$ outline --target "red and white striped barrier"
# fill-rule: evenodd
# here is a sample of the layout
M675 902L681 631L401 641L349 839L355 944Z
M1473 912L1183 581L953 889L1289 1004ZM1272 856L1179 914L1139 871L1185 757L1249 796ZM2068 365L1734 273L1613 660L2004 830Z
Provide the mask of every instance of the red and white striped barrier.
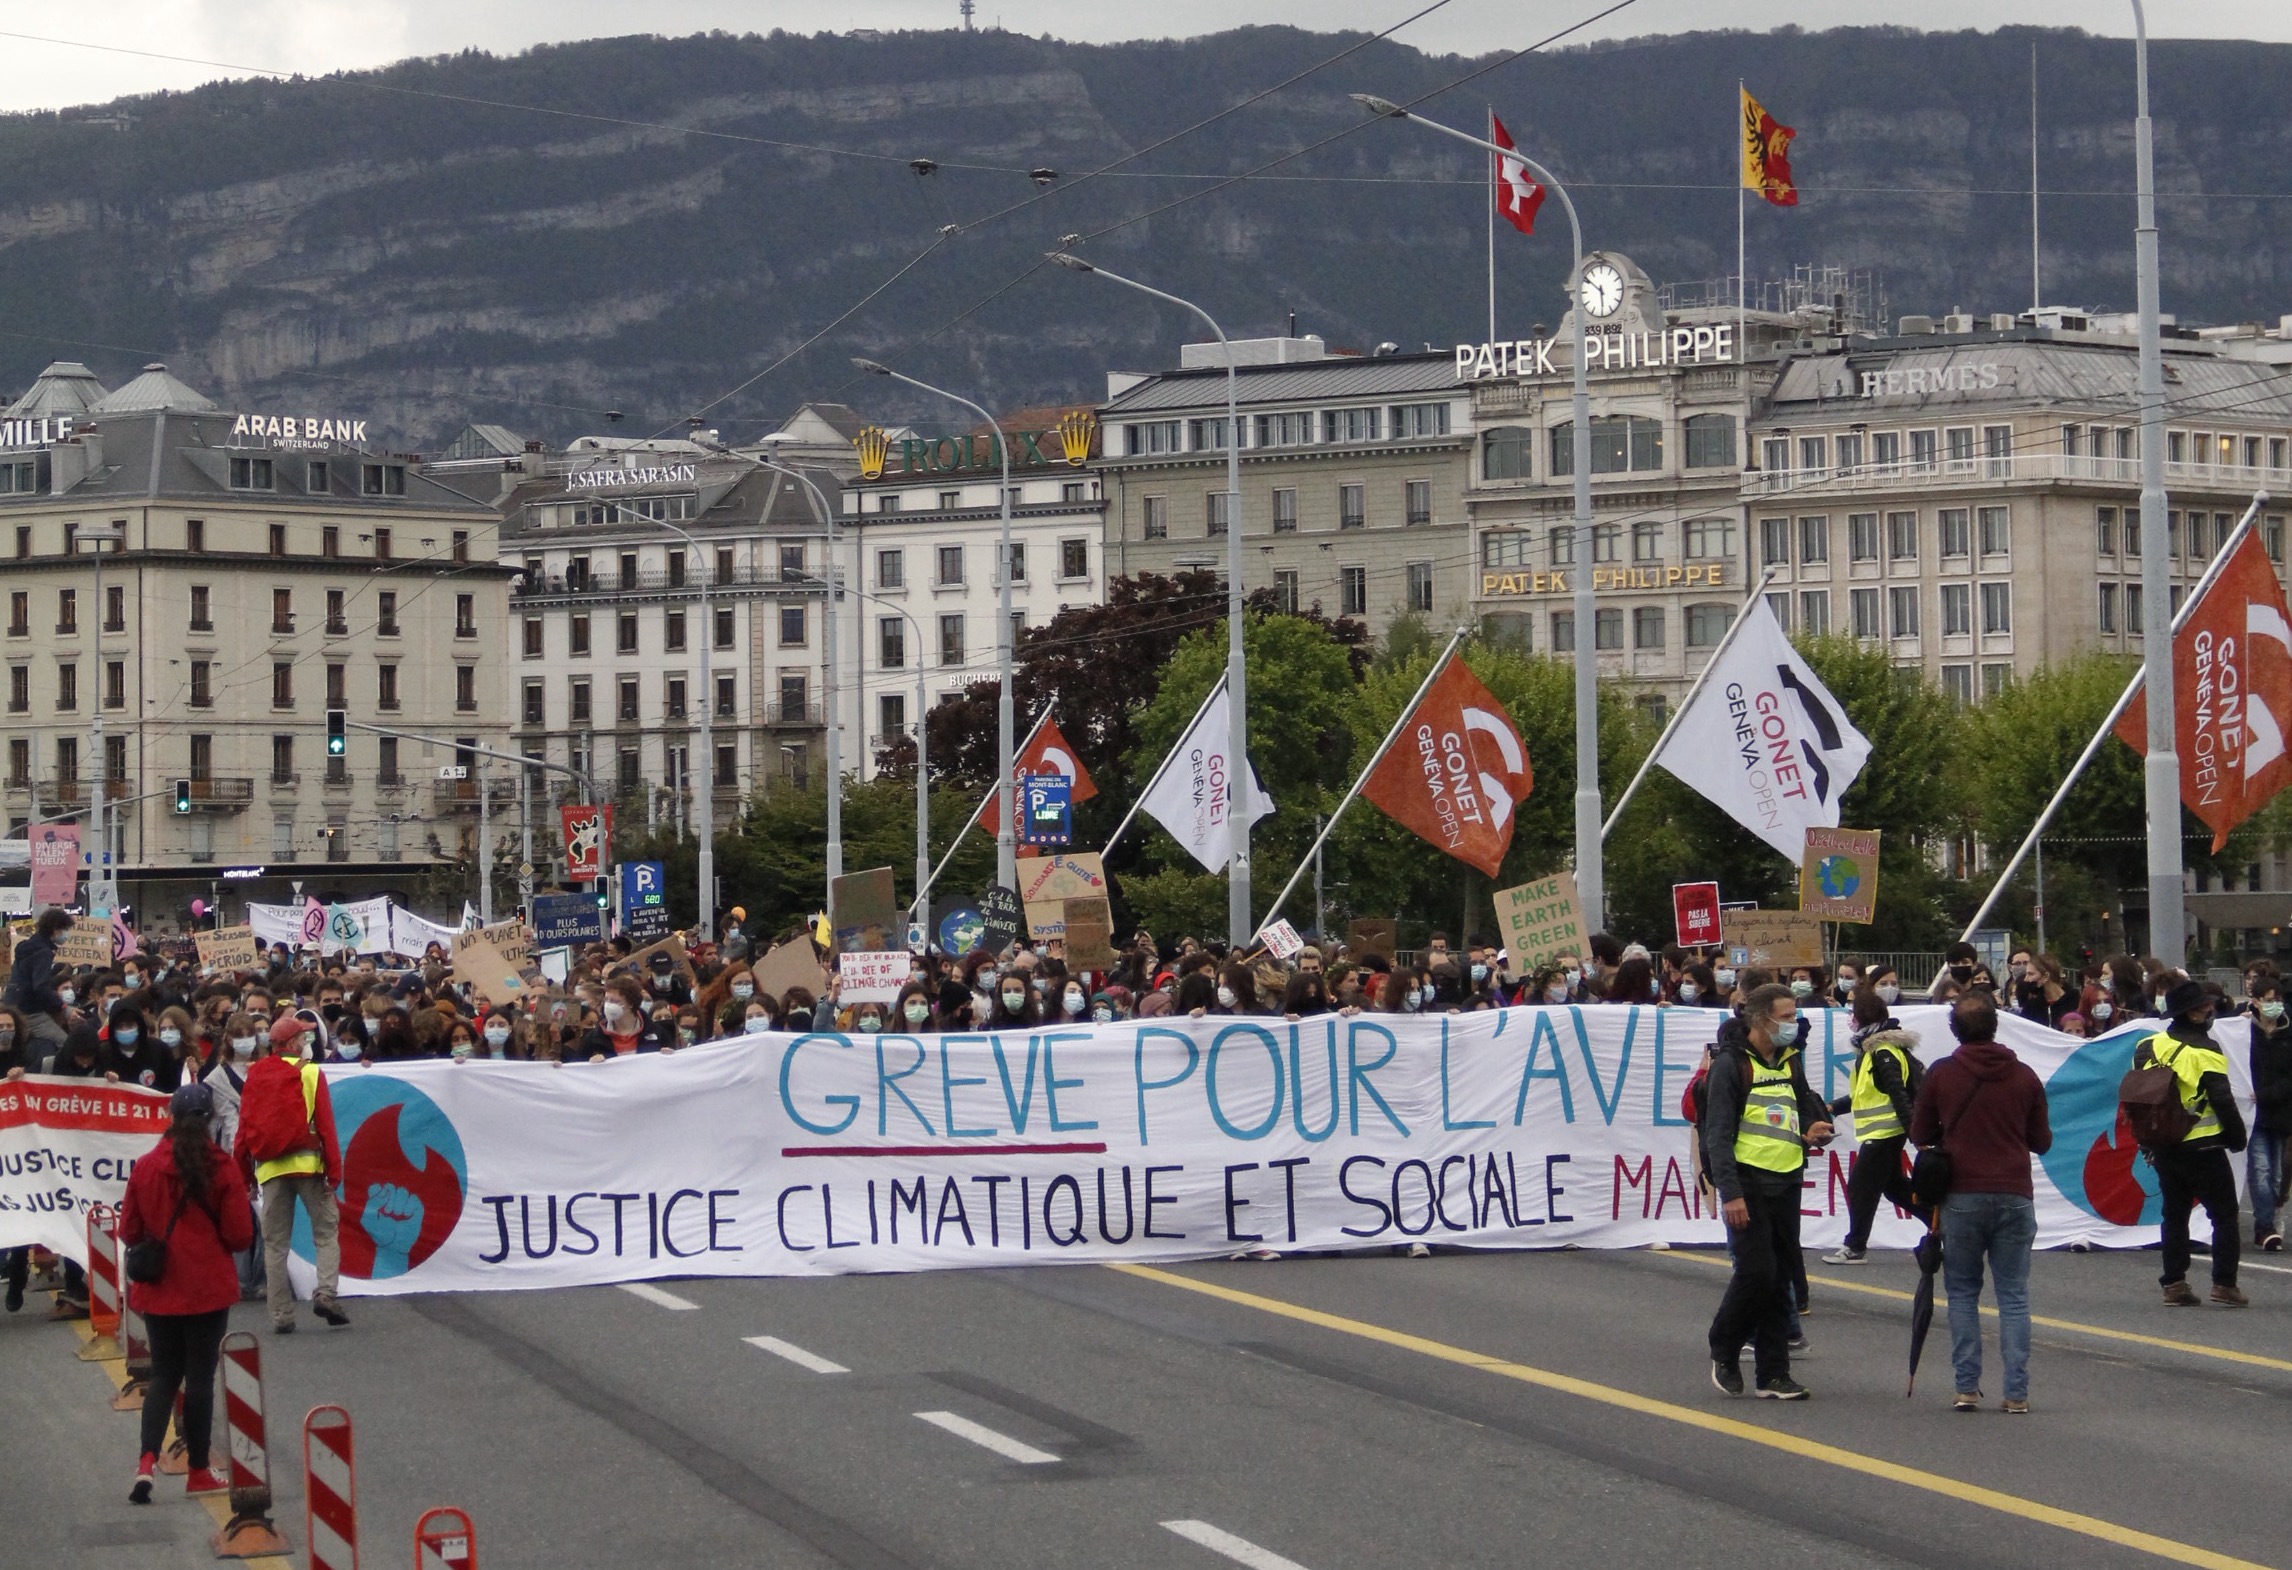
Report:
M227 1420L231 1517L211 1541L218 1558L245 1558L286 1553L289 1544L268 1516L274 1502L268 1474L267 1442L259 1342L248 1332L231 1332L222 1342L220 1371Z
M120 1274L118 1266L117 1213L110 1205L92 1205L87 1216L89 1315L92 1337L77 1354L82 1361L106 1361L123 1356L117 1338L121 1316Z
M140 1411L152 1371L152 1365L147 1328L141 1315L129 1305L123 1304L121 1315L121 1336L125 1349L125 1382L116 1393L112 1405L114 1411Z
M426 1511L418 1520L415 1530L415 1570L477 1570L474 1526L465 1511L452 1507L439 1507Z
M304 1422L303 1443L306 1478L306 1534L310 1570L356 1570L358 1556L352 1424L348 1411L337 1405L323 1405L311 1409Z

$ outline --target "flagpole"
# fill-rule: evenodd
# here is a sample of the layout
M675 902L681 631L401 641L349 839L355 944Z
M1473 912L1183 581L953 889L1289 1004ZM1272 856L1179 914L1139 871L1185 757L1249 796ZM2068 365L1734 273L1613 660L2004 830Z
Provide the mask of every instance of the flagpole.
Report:
M1222 674L1196 711L1120 823L1102 847L1100 856L1110 853L1168 770L1178 751L1227 684ZM1232 804L1229 784L1229 811Z
M1738 256L1737 260L1738 306L1737 356L1739 364L1748 367L1747 323L1746 232L1745 201L1742 165L1744 156L1747 88L1739 77L1734 136L1737 196L1738 200ZM1748 460L1748 433L1746 429L1744 458Z
M1495 257L1496 188L1501 177L1501 156L1492 152L1489 156L1489 176L1487 193L1487 279L1488 341L1494 343L1497 337ZM1491 142L1495 140L1497 122L1491 103L1488 107Z
M1000 784L990 787L975 806L972 814L968 817L922 889L918 891L916 903L920 907L955 853L961 841L978 821L986 805L1000 794L1001 788ZM1050 719L1051 710L1048 706L1013 754L1015 771L1017 757L1022 754L1032 745L1044 723Z
M1286 901L1308 869L1345 810L1360 793L1367 779L1379 765L1403 727L1466 635L1467 628L1459 626L1408 703L1401 709L1373 755L1334 810L1328 817L1297 867L1261 920L1259 931L1276 919Z
M2078 780L2144 684L2145 668L2137 668L2116 702L2019 845L1990 892L1960 937L1965 942L1986 918ZM2170 632L2176 636L2226 565L2235 548L2241 544L2269 495L2258 490L2240 521L2185 598L2179 611L2171 619Z
M1686 695L1672 713L1656 742L1619 798L1601 830L1602 843L1608 837L1681 719L1691 707L1720 659L1745 625L1760 596L1780 571L1780 567L1768 567L1746 600L1744 613L1739 615L1715 648Z

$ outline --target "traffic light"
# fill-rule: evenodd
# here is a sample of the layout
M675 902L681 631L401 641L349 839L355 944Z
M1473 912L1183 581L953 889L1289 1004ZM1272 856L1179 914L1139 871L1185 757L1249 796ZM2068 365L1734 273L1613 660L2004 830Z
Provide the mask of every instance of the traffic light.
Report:
M329 757L340 757L345 755L347 750L346 735L346 711L342 709L330 709L326 711L327 735L326 751Z
M177 778L174 783L174 811L180 815L189 815L192 810L192 781L187 778Z

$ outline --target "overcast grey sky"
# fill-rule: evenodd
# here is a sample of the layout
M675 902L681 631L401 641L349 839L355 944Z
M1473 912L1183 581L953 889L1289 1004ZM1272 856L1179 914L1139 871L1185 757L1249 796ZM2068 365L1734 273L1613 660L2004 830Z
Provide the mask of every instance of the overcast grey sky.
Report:
M191 87L232 73L212 66L25 41L23 35L112 45L198 60L313 74L474 47L504 54L544 42L651 32L818 30L831 18L836 28L938 28L957 24L957 0L871 0L832 9L811 0L89 0L77 6L7 6L0 15L10 69L0 75L0 111L98 102L134 92ZM2112 34L2130 34L2130 7L2103 0L1669 0L1639 0L1578 38L1797 24L1810 28L1880 22L1936 30L2023 24L2077 26ZM1422 6L1424 0L1169 0L1150 8L1107 0L977 0L979 24L1095 41L1144 36L1189 36L1247 23L1284 23L1315 29L1382 29ZM1608 3L1601 0L1454 0L1397 37L1429 50L1473 53L1530 44ZM2153 35L2292 41L2292 0L2154 0L2150 7Z

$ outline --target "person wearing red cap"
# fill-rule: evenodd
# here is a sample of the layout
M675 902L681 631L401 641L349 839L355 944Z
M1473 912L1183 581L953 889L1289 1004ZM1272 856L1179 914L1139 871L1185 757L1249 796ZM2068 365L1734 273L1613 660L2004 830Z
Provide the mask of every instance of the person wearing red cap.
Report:
M293 1288L286 1269L297 1202L309 1216L317 1275L311 1306L318 1317L338 1329L350 1323L337 1298L340 1261L339 1228L335 1188L344 1168L326 1078L313 1058L317 1025L294 1014L283 1014L270 1026L271 1053L249 1069L242 1091L235 1154L261 1187L264 1252L269 1307L274 1333L291 1333L296 1325Z
M233 1252L250 1246L255 1230L240 1169L212 1141L214 1098L208 1086L195 1082L176 1089L170 1101L171 1123L164 1138L132 1167L121 1213L119 1239L124 1254L150 1242L160 1246L156 1276L127 1281L128 1304L145 1319L152 1365L142 1407L139 1465L129 1498L135 1504L150 1503L157 1455L180 1390L183 1409L181 1430L188 1452L187 1493L220 1493L227 1485L209 1469L215 1377L230 1307L240 1296Z

